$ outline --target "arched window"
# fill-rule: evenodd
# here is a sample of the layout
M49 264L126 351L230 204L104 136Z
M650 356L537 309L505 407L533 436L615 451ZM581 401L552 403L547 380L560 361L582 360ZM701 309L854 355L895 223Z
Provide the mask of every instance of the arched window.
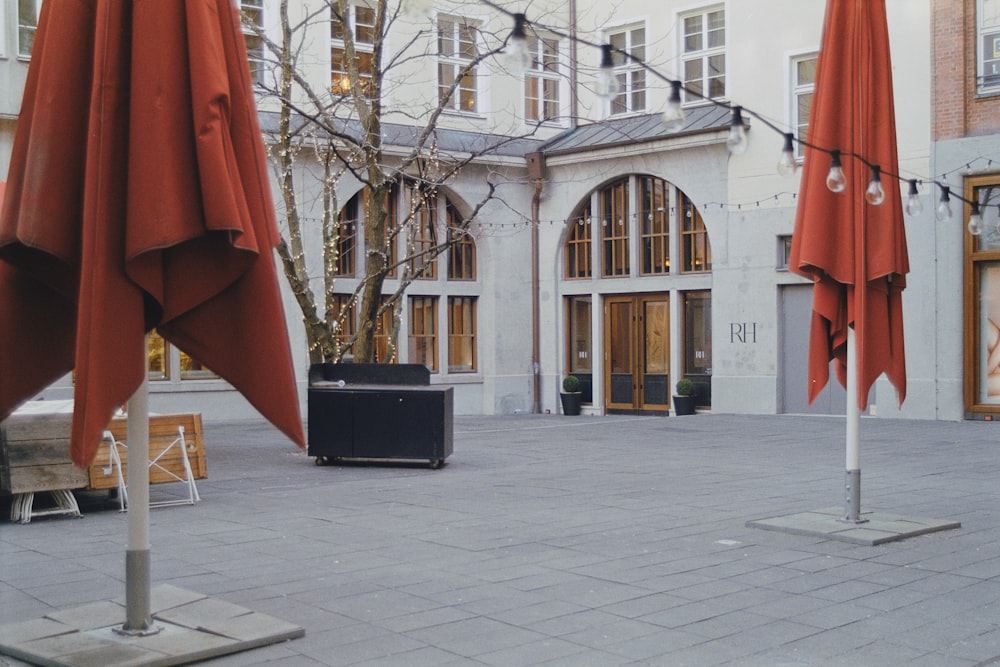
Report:
M569 222L570 226L567 236L565 248L565 277L569 279L588 278L592 277L591 256L591 221L592 217L589 198L571 217Z
M446 214L449 245L448 280L474 280L476 276L476 251L475 242L468 230L463 224L463 218L452 203L446 200Z

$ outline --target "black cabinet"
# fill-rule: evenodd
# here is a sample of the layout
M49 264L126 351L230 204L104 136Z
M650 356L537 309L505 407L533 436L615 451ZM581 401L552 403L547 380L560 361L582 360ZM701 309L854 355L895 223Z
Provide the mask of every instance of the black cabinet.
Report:
M354 380L372 377L362 372L364 365L326 365L325 373L312 372L308 396L308 455L317 457L318 464L344 459L428 460L432 467L439 467L453 451L453 388L416 384L349 384L343 377L323 379L332 376L349 376ZM399 377L411 381L421 379L404 370ZM386 365L378 365L379 380L385 380ZM349 372L334 372L339 367L344 368L354 366Z

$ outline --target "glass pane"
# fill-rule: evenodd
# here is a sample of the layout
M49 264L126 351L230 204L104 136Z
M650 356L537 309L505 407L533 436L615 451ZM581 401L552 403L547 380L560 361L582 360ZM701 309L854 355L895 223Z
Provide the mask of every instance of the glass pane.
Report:
M817 58L810 58L797 61L796 68L796 85L802 86L815 83L815 78L817 62Z
M684 18L684 52L690 52L700 51L703 48L702 43L702 16L698 15Z
M712 355L711 340L711 305L710 292L692 292L684 295L684 374L689 375L706 375L711 374Z
M375 14L373 9L362 6L355 6L355 38L359 43L370 44L374 44L374 24Z
M592 310L591 297L570 297L569 302L569 348L570 352L569 367L570 372L579 373L592 373L592 339L591 335L592 317Z
M982 5L982 26L987 28L996 27L1000 27L1000 0L983 0Z
M1000 404L1000 262L979 263L980 299L978 306L979 311L979 397L979 403Z
M611 348L610 352L611 372L617 373L632 374L632 354L631 350L632 334L631 324L632 318L632 309L630 303L610 303L611 313Z
M716 48L725 46L725 24L724 13L722 10L708 13L708 48Z
M150 380L161 380L169 378L169 366L168 347L162 337L154 330L148 334L147 342L148 376Z
M662 374L667 373L668 365L667 342L668 338L667 323L667 303L662 301L644 303L645 339L645 373Z

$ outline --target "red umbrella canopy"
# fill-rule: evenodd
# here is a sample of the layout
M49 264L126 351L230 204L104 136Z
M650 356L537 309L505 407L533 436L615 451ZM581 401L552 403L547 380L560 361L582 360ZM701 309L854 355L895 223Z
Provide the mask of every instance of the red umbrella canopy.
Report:
M846 387L846 348L848 327L854 328L857 352L858 407L865 410L870 387L883 371L898 391L900 403L905 399L906 379L903 338L902 292L909 269L901 199L897 179L898 167L889 40L884 0L828 0L807 138L814 147L842 151L846 190L835 194L825 184L832 156L807 144L790 259L791 270L815 281L810 343L808 400L812 402L828 382L830 360L836 360L837 379ZM881 168L885 199L880 205L869 204L864 196L875 166Z
M0 222L0 419L70 369L75 369L75 404L70 452L77 465L89 465L112 414L139 387L146 369L144 334L152 328L233 384L259 411L301 447L305 442L287 333L272 253L278 238L239 16L230 0L192 0L183 3L152 0L69 0L43 4L16 133Z

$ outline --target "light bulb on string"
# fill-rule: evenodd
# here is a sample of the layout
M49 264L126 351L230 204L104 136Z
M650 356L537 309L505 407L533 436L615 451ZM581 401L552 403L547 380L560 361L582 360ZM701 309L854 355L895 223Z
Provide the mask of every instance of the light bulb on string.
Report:
M843 192L846 187L846 181L842 166L839 150L833 150L831 153L830 168L826 180L826 185L831 192L838 193Z
M504 54L504 60L511 74L518 76L522 75L530 69L532 63L532 59L529 47L526 30L527 18L522 12L513 14L514 22L514 27L509 37Z
M971 213L968 221L967 228L970 235L979 236L983 230L983 221L978 202L974 201L971 204Z
M614 71L613 52L613 48L611 44L605 44L601 46L602 52L602 56L599 70L597 76L597 95L603 99L608 100L612 99L619 94L620 90L618 79Z
M681 81L671 81L672 90L666 106L662 115L662 120L668 132L676 132L683 128L686 122L686 116L682 106L680 91L681 89Z
M882 204L885 198L885 192L880 179L880 166L872 166L872 175L868 186L865 193L865 198L868 203L875 206Z
M797 163L794 149L792 133L784 133L784 144L781 155L777 165L777 170L780 175L785 176L793 176L797 168Z
M917 180L912 178L909 182L909 189L907 202L905 206L906 213L913 217L919 216L923 211L923 206L917 186Z
M952 210L950 202L950 188L946 186L941 186L941 193L938 205L936 211L936 216L937 220L943 222L952 219Z
M729 133L726 142L727 147L732 155L742 155L747 149L748 143L746 131L743 121L742 114L742 108L739 106L732 106L732 116Z
M412 19L418 19L429 18L433 7L433 0L402 0L402 9L404 14Z

